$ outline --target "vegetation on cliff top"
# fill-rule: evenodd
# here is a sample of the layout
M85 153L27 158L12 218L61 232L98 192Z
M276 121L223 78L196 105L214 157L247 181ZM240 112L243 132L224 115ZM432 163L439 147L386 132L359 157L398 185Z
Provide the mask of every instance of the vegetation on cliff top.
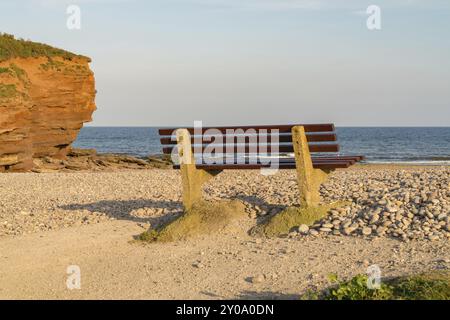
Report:
M0 84L0 99L5 98L10 98L14 97L17 93L16 86L13 84Z
M54 57L61 57L68 60L72 60L74 58L78 58L85 59L90 63L90 58L72 53L61 49L55 48L45 44L29 41L30 40L17 39L12 35L4 33L0 33L0 62L13 58L45 57L51 58Z

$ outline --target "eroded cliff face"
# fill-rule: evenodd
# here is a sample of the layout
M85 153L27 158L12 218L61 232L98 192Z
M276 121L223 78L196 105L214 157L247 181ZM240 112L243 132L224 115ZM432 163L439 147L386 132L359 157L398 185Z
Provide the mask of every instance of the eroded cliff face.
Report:
M34 168L34 159L47 157L59 159L64 159L83 124L92 120L92 114L96 108L95 103L95 84L93 72L89 68L89 59L81 57L69 59L58 57L34 57L30 58L15 58L0 62L0 172L28 171Z

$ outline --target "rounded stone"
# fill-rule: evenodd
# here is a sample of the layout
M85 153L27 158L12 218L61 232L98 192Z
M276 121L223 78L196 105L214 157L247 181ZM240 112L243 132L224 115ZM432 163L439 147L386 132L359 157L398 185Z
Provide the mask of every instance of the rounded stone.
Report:
M298 232L304 234L305 234L309 231L309 227L307 225L303 224L298 227Z
M362 230L362 234L366 236L370 235L372 233L372 229L368 227L364 227Z
M255 284L262 283L265 279L264 275L260 274L250 279L251 283Z

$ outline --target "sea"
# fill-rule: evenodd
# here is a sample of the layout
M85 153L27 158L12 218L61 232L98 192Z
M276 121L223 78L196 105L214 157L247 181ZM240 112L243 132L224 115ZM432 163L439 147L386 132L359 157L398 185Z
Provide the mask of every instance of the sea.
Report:
M359 155L365 155L367 163L386 163L425 164L437 164L450 165L450 127L337 127L336 131L338 136L338 141L341 146L340 154ZM150 127L89 127L82 128L74 144L75 148L84 148L95 149L100 153L108 153L127 154L139 157L145 157L151 155L161 154L162 150L158 133L158 128Z

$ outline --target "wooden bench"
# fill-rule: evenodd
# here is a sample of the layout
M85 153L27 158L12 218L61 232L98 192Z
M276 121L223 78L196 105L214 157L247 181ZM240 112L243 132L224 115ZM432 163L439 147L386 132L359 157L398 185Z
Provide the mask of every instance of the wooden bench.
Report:
M159 130L164 153L178 156L179 164L174 165L174 169L181 169L183 189L183 205L186 210L202 198L202 185L207 181L222 171L228 169L244 170L249 169L263 169L272 167L276 162L276 169L296 169L300 196L300 206L305 207L318 206L320 201L319 189L329 173L338 168L347 168L357 162L363 160L364 156L345 156L336 154L339 150L339 146L336 142L337 138L333 124L299 124L297 125L279 125L203 128L163 128ZM204 153L212 150L213 157L205 158ZM285 156L290 153L295 156Z

